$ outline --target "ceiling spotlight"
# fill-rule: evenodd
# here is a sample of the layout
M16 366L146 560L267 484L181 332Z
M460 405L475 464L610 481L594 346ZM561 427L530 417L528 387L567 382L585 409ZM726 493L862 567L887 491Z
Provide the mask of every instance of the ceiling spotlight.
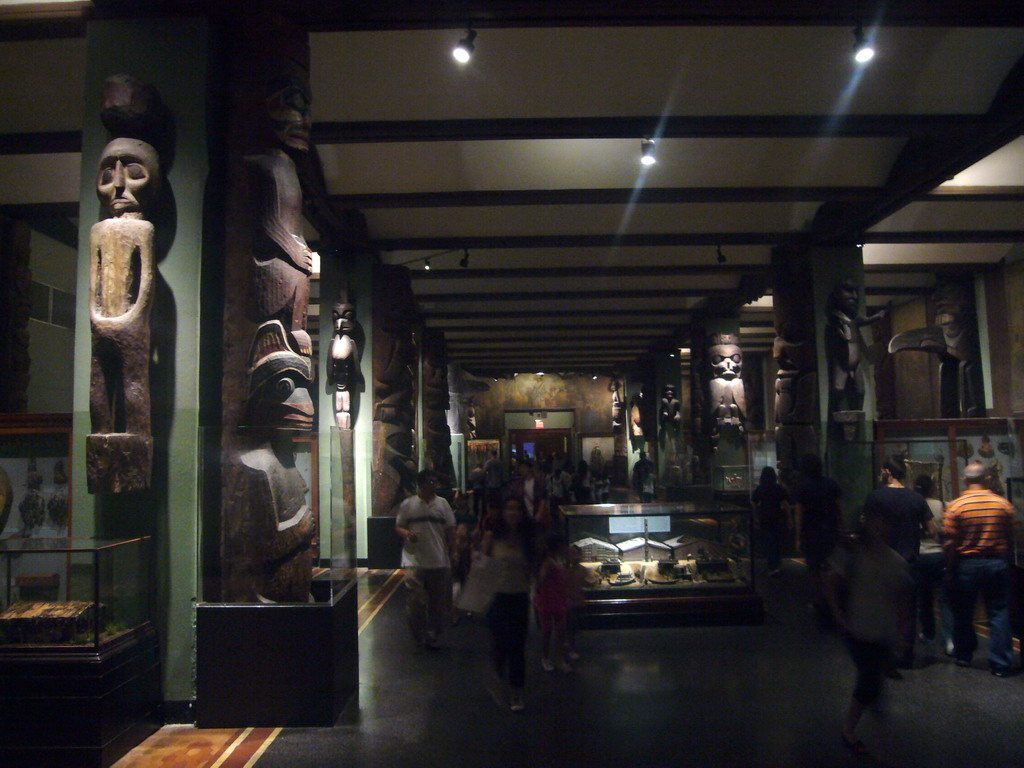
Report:
M458 42L457 46L453 49L452 54L456 61L461 64L465 64L469 62L475 49L474 43L477 33L469 26L465 37Z
M424 262L424 269L429 271L431 268L430 263L430 259L426 258Z
M858 24L854 31L855 42L854 47L854 58L856 62L863 64L871 60L875 56L875 51L871 43L867 40L864 32L862 26Z
M655 150L655 141L645 137L641 142L641 155L640 162L644 165L649 166L656 163Z
M544 372L538 372L537 375L538 377L542 377L544 376Z
M462 258L461 258L459 263L461 268L468 268L469 262L469 253L468 248L464 248L464 253Z
M595 374L592 378L593 380L597 380L598 378L597 374L596 376Z
M716 248L717 258L717 263L721 265L726 263L726 256L722 250L721 246L719 244Z

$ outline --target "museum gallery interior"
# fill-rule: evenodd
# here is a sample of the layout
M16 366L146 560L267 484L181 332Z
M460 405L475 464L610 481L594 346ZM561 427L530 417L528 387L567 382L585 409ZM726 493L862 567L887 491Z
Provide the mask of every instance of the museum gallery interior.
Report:
M945 502L959 496L967 463L984 462L1012 502L1021 502L1024 357L1024 5L1005 2L499 2L2 2L0 6L0 561L0 764L110 765L164 723L194 723L203 728L331 726L353 701L360 682L357 572L399 568L394 512L425 468L437 471L441 496L466 495L471 471L494 453L507 476L524 458L588 465L596 502L568 508L560 523L590 572L581 619L584 627L742 626L769 631L749 498L765 465L789 481L803 453L818 453L848 499L864 499L886 458L932 478ZM645 453L655 486L643 504L631 472Z

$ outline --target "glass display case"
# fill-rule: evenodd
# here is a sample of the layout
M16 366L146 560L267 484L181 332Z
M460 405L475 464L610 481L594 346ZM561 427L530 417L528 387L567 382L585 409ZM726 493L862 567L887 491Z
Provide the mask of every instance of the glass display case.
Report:
M69 491L70 470L71 414L0 414L0 540L13 537L45 539L72 535L71 502Z
M200 603L222 604L282 604L329 603L354 584L356 541L355 485L352 431L332 427L328 433L285 431L276 434L241 429L232 454L227 456L221 430L207 429L201 432L203 503L200 508L200 562L201 582ZM226 483L234 484L235 507L227 513L222 491Z
M580 505L563 507L567 537L574 556L579 558L585 598L581 618L585 625L597 626L629 623L631 619L649 624L676 619L696 621L758 621L764 613L755 591L751 555L751 512L737 505L713 501L705 503L691 502Z
M72 650L97 649L131 634L150 621L150 596L152 592L150 562L150 538L144 537L126 540L11 538L0 540L0 570L4 585L0 600L0 653L58 647Z

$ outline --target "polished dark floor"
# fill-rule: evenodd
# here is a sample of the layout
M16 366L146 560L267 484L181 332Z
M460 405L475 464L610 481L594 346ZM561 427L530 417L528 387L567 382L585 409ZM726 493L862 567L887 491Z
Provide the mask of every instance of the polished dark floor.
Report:
M361 687L357 720L328 729L286 729L259 760L259 768L489 766L499 767L590 766L888 766L1024 768L1024 675L1000 680L988 674L981 646L973 668L957 668L938 650L919 652L918 664L900 681L887 681L882 701L863 718L859 732L871 755L862 758L849 754L839 740L839 723L852 686L852 668L838 637L818 630L806 605L806 587L801 566L788 562L782 580L759 579L769 614L764 626L587 631L581 637L583 657L572 674L544 673L539 668L539 639L531 635L527 712L517 715L498 707L487 689L487 634L480 624L464 623L451 629L440 652L414 648L404 625L402 589L383 608L361 636Z

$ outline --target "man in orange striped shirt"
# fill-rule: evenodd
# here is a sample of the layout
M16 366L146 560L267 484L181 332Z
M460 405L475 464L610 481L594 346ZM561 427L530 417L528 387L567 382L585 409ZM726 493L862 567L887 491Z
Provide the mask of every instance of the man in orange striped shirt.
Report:
M966 491L948 505L943 522L943 544L946 560L946 571L954 617L953 639L955 662L961 666L969 666L978 642L973 623L974 608L979 591L983 596L991 631L988 659L992 675L1005 678L1011 674L1012 640L1009 613L1010 572L1009 558L1013 541L1014 508L1006 499L989 491L986 484L989 469L978 462L966 466L964 476Z

